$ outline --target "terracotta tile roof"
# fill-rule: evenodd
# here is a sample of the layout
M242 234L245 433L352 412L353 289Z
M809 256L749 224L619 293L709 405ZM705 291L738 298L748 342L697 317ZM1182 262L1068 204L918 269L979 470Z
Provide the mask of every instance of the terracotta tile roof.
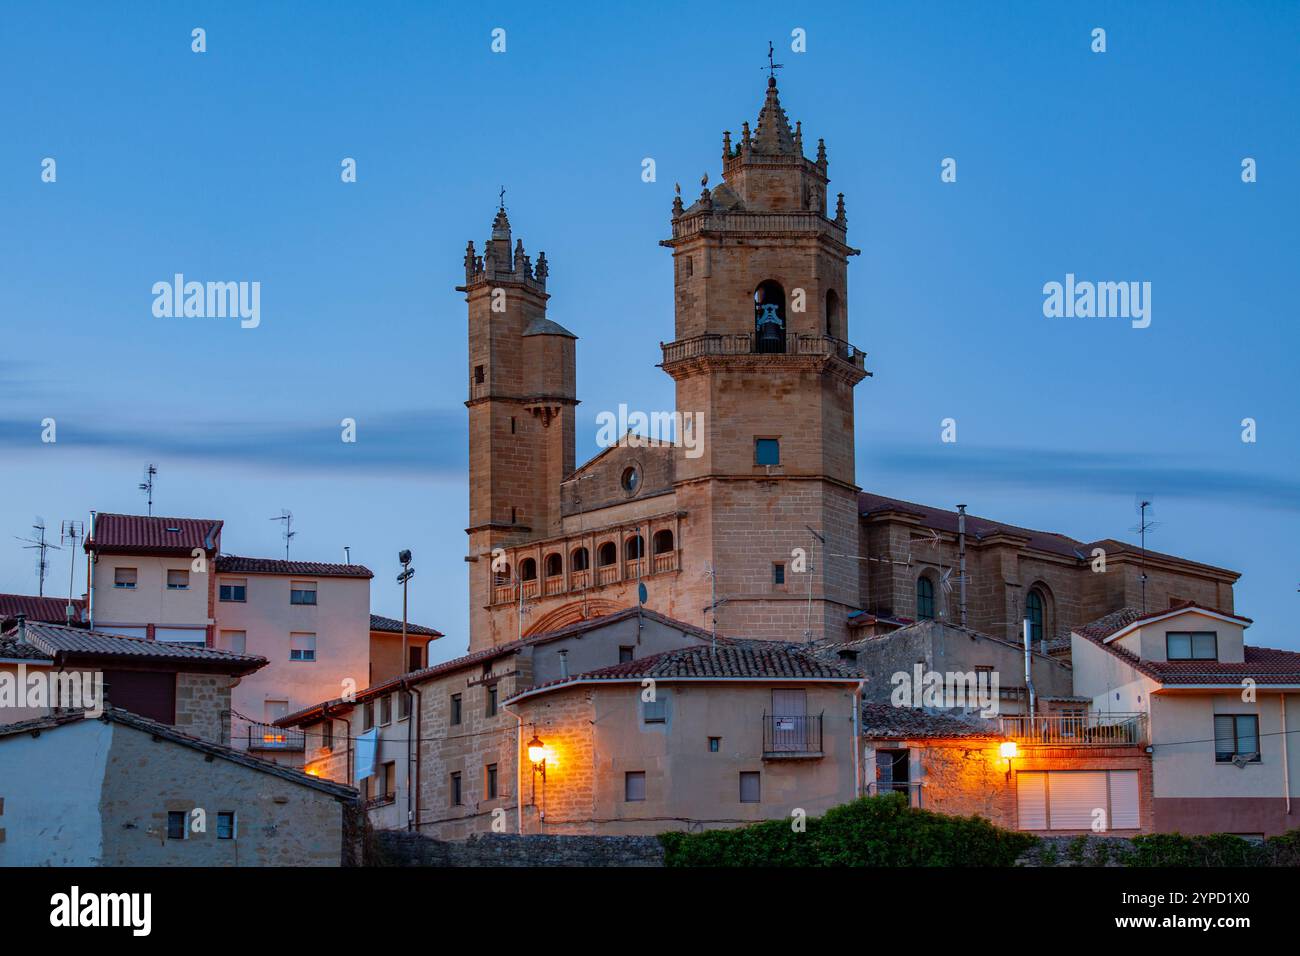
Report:
M1061 534L1029 529L968 514L966 518L966 532L977 541L998 534L1006 534L1027 539L1026 547L1083 561L1090 560L1092 549L1101 547L1109 554L1138 554L1141 550L1137 546L1109 538L1090 542L1082 542ZM913 515L920 519L920 526L956 535L958 525L957 512L870 493L862 491L859 495L859 513L862 518L894 511ZM1206 569L1237 578L1240 573L1180 557L1147 550L1148 557Z
M323 576L373 578L373 572L361 565L337 564L248 557L222 554L214 562L216 572L229 573L293 575L308 577Z
M338 698L319 703L287 715L275 721L275 725L289 727L318 718L326 711L341 707L349 707L389 692L404 684L414 684L506 656L523 648L552 642L583 633L636 616L639 608L631 607L620 611L578 622L556 630L532 635L466 655L395 678L357 693L351 702ZM645 617L705 640L711 637L710 632L642 607L639 611ZM719 637L718 644L728 643L727 638Z
M94 520L91 535L85 543L85 550L106 553L145 554L191 554L196 547L210 553L219 551L222 521L210 519L175 518L99 513Z
M267 658L237 654L214 648L120 636L102 632L45 623L28 623L25 628L26 642L50 657L65 661L84 662L88 659L111 660L115 658L177 665L181 669L192 668L218 671L236 676L252 673L267 664ZM4 638L17 639L17 627L5 633Z
M1231 618L1245 625L1252 623L1251 619L1218 609L1188 601L1183 601L1158 610L1144 613L1134 607L1123 607L1074 630L1084 636L1103 640L1133 625L1174 615L1186 610L1198 610Z
M1269 685L1300 684L1300 652L1244 645L1242 662L1203 661L1164 661L1144 660L1114 642L1106 643L1106 639L1132 624L1167 615L1170 611L1200 607L1190 604L1145 615L1135 608L1124 608L1073 631L1078 635L1117 657L1140 673L1167 686L1207 684L1239 687L1243 678L1250 678L1258 684ZM1249 619L1237 618L1245 623Z
M781 680L825 680L855 683L861 678L832 662L820 659L801 646L770 641L732 641L717 647L701 646L675 649L635 660L559 679L522 691L510 699L516 699L580 682L607 681L638 681L648 678L668 682L676 680L751 680L759 682Z
M399 620L371 613L369 629L373 631L401 634L403 623ZM407 634L436 637L445 636L439 631L430 627L407 622Z
M8 637L0 637L0 660L9 659L21 659L53 663L52 659L37 648L30 644L24 643Z
M862 708L862 734L867 737L908 739L925 738L963 738L998 739L1002 736L990 723L939 713L931 713L914 708L898 707L885 703L865 702Z
M21 734L58 728L85 720L97 719L135 729L148 734L157 739L163 739L248 768L326 793L342 801L355 801L358 797L358 791L349 786L309 775L300 771L253 756L249 753L186 734L169 725L163 724L122 709L108 707L99 718L88 717L82 712L46 717L0 726L0 741Z
M66 606L69 600L65 597L43 597L13 594L0 594L0 622L12 620L21 614L30 621L39 622L66 623ZM76 609L76 620L82 620L85 608L85 601L75 598L71 601Z

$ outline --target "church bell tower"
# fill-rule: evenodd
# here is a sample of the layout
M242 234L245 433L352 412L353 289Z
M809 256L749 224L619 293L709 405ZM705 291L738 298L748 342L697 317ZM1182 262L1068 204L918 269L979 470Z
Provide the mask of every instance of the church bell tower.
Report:
M824 143L818 140L815 159L805 158L801 124L792 127L780 103L774 69L754 131L744 122L737 142L729 131L722 135L722 182L710 189L706 173L699 198L687 207L678 193L673 208L671 238L660 243L672 250L675 276L675 340L663 345L662 368L676 381L677 409L688 419L700 413L698 434L676 451L675 489L678 507L688 514L682 545L685 581L702 581L701 600L709 606L716 585L718 631L732 636L791 640L846 637L848 613L861 607L853 425L855 386L865 378L864 354L848 343L847 262L858 251L846 243L847 220L842 193L831 209L827 202L828 164Z

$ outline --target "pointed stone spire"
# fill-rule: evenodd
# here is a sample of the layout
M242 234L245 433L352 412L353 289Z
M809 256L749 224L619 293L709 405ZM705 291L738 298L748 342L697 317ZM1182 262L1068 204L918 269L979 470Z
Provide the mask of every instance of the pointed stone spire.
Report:
M827 157L824 139L819 137L816 164L824 170L827 165Z
M844 199L844 195L842 192L837 194L837 201L835 222L842 227L847 227L847 220Z
M765 101L758 118L753 147L754 151L761 154L778 155L795 154L795 145L788 118L780 104L775 77L769 77Z
M549 272L549 268L545 253L543 250L539 254L535 272L535 277L540 284L544 285Z
M803 152L803 146L801 125L801 121L797 121L796 124L794 134L794 146L797 154L802 156Z
M742 123L742 150L748 152L751 147L751 133L749 123L746 121Z
M516 240L512 264L512 271L518 273L524 269L526 257L524 251L524 247L521 238Z
M724 162L730 158L732 151L730 130L723 132L723 151L722 153Z
M508 245L510 238L510 224L504 206L500 206L493 222L492 231L492 240L504 240Z
M675 196L673 202L673 218L679 218L682 214L684 210L683 202L681 196L681 187L679 182L675 184Z
M466 273L466 282L472 281L475 271L477 258L474 244L472 240L467 243L467 247L464 262Z

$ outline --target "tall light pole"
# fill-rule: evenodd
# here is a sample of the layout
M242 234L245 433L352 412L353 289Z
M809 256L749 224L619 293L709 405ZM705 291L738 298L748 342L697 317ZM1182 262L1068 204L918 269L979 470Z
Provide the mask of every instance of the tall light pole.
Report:
M397 575L397 582L403 586L402 646L401 655L401 673L409 672L409 660L407 628L408 604L408 583L415 573L415 569L411 566L412 554L408 548L399 552L399 561L404 569Z

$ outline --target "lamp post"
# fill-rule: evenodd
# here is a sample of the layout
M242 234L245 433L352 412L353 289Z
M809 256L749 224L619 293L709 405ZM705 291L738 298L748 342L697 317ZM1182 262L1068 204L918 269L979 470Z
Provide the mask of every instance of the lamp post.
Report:
M403 586L402 646L399 674L409 672L409 661L407 629L408 605L408 583L415 573L415 569L411 565L412 555L410 549L405 549L399 552L399 561L404 569L397 575L397 582Z
M1012 760L1018 756L1018 747L1015 741L1008 740L1001 743L999 749L1000 757L1006 761L1006 777L1009 782L1012 769Z
M534 728L534 733L527 745L528 758L532 765L533 775L533 804L536 805L536 777L540 773L544 786L546 777L546 753L544 743L537 735Z

